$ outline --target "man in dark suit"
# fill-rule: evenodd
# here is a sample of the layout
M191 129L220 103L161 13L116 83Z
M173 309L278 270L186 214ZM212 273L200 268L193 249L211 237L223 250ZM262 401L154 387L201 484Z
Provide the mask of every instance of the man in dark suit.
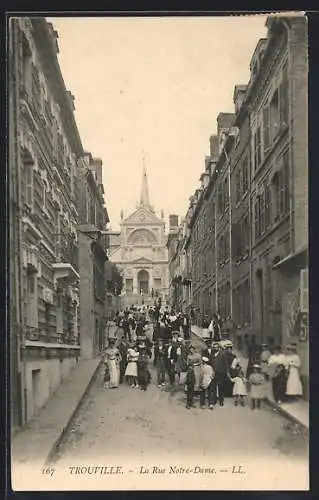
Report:
M212 364L212 357L214 353L212 345L212 339L208 338L206 339L205 340L205 346L202 351L202 357L206 357L209 359L211 366Z
M167 370L169 377L170 384L173 385L175 382L175 364L177 360L177 342L173 342L171 339L168 344L167 351Z
M228 374L228 368L225 356L223 352L218 343L213 343L213 352L211 358L209 358L212 366L215 373L215 377L212 382L213 404L214 406L217 401L217 390L218 392L218 398L220 406L224 405L225 384Z

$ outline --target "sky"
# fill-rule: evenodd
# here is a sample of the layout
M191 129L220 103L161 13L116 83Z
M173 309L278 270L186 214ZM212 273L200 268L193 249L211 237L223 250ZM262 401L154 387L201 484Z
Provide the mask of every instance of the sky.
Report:
M163 209L166 221L169 214L185 215L189 204L189 198L199 186L199 178L204 169L205 156L209 154L209 137L216 132L216 120L219 112L234 112L233 95L234 85L248 83L250 73L249 64L258 40L266 36L265 15L252 15L248 16L217 17L75 18L48 18L58 33L59 53L58 57L66 86L75 96L75 116L84 149L103 161L103 179L106 205L110 219L109 227L116 231L119 227L121 209L125 217L134 211L140 195L144 156L148 179L150 198L158 216Z

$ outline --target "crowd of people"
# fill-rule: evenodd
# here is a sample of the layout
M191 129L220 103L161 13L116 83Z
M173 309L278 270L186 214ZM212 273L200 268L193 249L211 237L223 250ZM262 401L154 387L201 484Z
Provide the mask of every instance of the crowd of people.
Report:
M303 392L302 384L300 375L301 361L300 357L297 351L297 345L294 343L287 345L284 350L281 346L276 346L270 349L268 345L264 343L260 346L258 346L253 335L249 348L248 357L248 363L246 375L248 378L251 373L254 365L258 364L261 368L261 372L266 380L271 382L274 400L279 404L285 401L294 400L302 396Z
M184 388L186 395L186 407L190 410L194 405L195 397L199 395L200 408L214 409L217 403L223 407L225 398L233 396L234 406L245 406L246 397L250 395L251 409L260 409L265 393L266 382L271 379L275 401L280 402L286 397L298 397L303 393L299 374L300 360L294 345L288 346L286 355L277 347L272 354L264 343L260 348L253 341L249 354L248 366L245 374L242 360L233 351L232 341L221 339L219 331L216 327L216 320L206 330L205 347L195 347L191 341L191 324L188 316L163 307L150 307L138 308L133 306L118 314L117 323L123 333L121 339L110 338L108 347L105 352L105 388L116 388L126 382L131 388L146 391L154 372L159 389L167 386ZM151 362L155 369L151 370Z

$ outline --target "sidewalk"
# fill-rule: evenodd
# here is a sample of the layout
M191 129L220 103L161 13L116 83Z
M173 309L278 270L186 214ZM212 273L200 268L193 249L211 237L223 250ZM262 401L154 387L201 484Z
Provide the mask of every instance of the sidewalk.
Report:
M14 467L21 465L28 462L36 463L41 467L45 464L52 452L56 448L62 437L67 430L71 421L81 402L88 390L101 362L101 357L99 356L93 359L80 359L77 365L72 371L67 378L59 387L55 393L38 415L13 437L11 449L11 456ZM110 329L114 336L117 329L117 325L112 325Z
M279 404L275 402L272 395L271 384L268 382L266 392L266 403L272 407L276 411L277 411L291 421L298 424L307 429L309 429L309 402L304 400L300 401ZM241 359L244 371L246 371L248 360L241 352L234 348L233 351L239 359ZM192 325L191 330L194 335L203 340L203 333L201 328L196 325Z

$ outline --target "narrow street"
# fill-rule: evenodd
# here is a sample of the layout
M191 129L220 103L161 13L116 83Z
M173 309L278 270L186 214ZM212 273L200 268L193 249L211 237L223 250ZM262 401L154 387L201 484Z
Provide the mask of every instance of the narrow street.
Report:
M169 388L159 389L156 385L156 374L153 370L151 383L146 392L130 388L124 383L119 389L107 390L103 387L103 372L99 374L91 390L83 402L71 430L62 443L55 463L59 467L81 464L95 464L103 459L103 463L122 463L127 460L141 464L148 463L156 457L156 463L163 463L169 459L171 463L182 462L197 463L196 458L201 457L200 463L207 459L207 464L221 460L223 464L232 465L236 463L256 463L257 457L268 467L277 463L283 468L297 472L300 482L304 481L307 474L307 439L301 430L296 430L284 418L265 406L259 411L252 411L247 403L245 408L234 407L231 399L226 400L224 407L216 407L213 411L200 409L196 400L196 408L189 410L185 409L185 399L182 387L172 392ZM199 342L194 339L194 344Z

